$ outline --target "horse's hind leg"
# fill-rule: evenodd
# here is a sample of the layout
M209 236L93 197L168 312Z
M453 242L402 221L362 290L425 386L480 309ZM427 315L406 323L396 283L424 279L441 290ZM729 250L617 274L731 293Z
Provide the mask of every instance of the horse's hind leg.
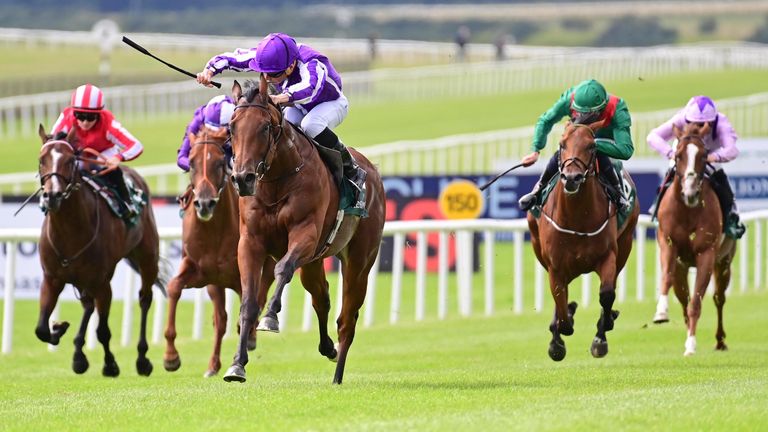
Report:
M282 308L281 300L282 293L282 289L276 289L272 297L269 302L269 308L260 320L256 330L263 331L267 331L279 333L279 327L278 314ZM263 268L259 286L262 287L257 294L257 300L260 310L263 310L266 304L266 300L270 286L275 280L275 261L270 258L266 258ZM255 347L255 334L253 335L254 349Z
M94 310L94 302L92 298L84 294L83 295L80 300L83 307L83 316L77 333L74 339L74 343L75 351L73 357L72 368L75 373L82 374L86 372L89 367L89 363L83 351L83 347L85 343L85 336L89 320Z
M305 290L311 294L313 307L314 308L318 319L319 339L319 344L318 349L320 354L335 362L337 358L338 354L333 342L328 333L327 326L330 307L329 287L323 265L322 260L320 260L304 265L300 270L300 278Z
M151 361L147 358L146 354L148 350L147 333L148 312L151 306L153 295L152 286L157 276L157 264L155 261L154 269L146 269L146 267L141 268L142 272L141 276L142 286L139 292L139 304L141 312L139 339L137 346L138 354L136 362L136 368L139 375L145 376L149 376L153 369Z
M215 331L213 351L209 362L208 369L203 376L207 378L217 375L221 367L220 355L222 339L226 330L227 316L225 304L224 288L211 284L207 285L207 292L213 304L213 322Z
M715 267L715 291L713 299L717 309L717 317L718 321L716 333L716 350L724 351L728 349L725 340L726 335L723 326L723 308L726 301L726 291L729 285L731 276L730 263L731 256L726 259L720 260Z
M98 294L95 298L95 304L99 319L98 326L96 332L98 341L102 344L104 351L104 366L102 370L102 375L110 377L117 377L120 373L119 368L115 360L114 356L109 347L111 336L111 332L108 326L108 320L110 311L112 296L111 288L107 282L104 286L99 288Z
M62 281L44 277L41 287L39 318L34 332L40 341L54 345L58 345L61 337L68 329L69 323L65 321L54 323L51 327L49 324L50 317L56 305L58 299L66 284Z
M601 281L599 299L602 308L600 317L597 323L597 331L592 343L590 351L594 358L601 358L607 355L608 351L608 346L606 332L611 331L614 327L614 321L620 313L612 308L615 298L615 287L617 274L616 259L616 254L610 254L606 260L602 263L598 269Z

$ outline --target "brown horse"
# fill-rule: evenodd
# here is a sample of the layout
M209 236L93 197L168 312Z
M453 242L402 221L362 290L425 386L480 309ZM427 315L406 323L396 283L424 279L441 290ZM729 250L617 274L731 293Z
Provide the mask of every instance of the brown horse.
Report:
M602 121L587 125L568 123L561 139L559 151L559 179L542 209L540 220L530 212L527 217L531 235L531 242L538 260L548 272L551 292L555 303L555 313L550 327L553 337L549 346L549 356L556 361L562 360L566 354L565 344L560 335L573 335L573 317L577 306L576 302L568 303L568 284L581 274L597 272L600 278L600 294L601 316L597 323L597 332L590 349L593 357L604 357L608 351L606 332L612 330L619 311L612 310L615 297L616 280L628 257L632 246L633 231L639 215L639 206L636 202L623 226L619 226L615 208L609 200L598 179L598 169L614 169L610 167L597 167L594 132L602 126ZM625 172L624 180L634 188L631 178Z
M675 174L672 185L659 204L657 239L660 248L663 279L662 283L667 291L671 285L681 304L688 331L684 355L689 356L696 352L696 327L701 314L701 302L713 274L715 282L714 302L717 308L718 322L716 334L716 350L727 350L722 322L722 311L726 299L725 293L730 281L731 273L730 266L736 252L736 240L723 234L723 219L718 199L705 174L707 154L702 138L711 132L709 124L699 125L690 122L683 130L674 129L678 141L675 157ZM691 266L697 268L693 298L691 298L688 282L688 270Z
M241 270L243 298L240 314L241 334L238 350L224 380L245 382L245 366L248 361L245 335L258 321L260 310L254 295L267 287L256 283L268 260L274 258L277 262L274 272L277 283L271 311L280 311L280 293L298 268L303 286L311 294L318 319L320 339L319 352L337 364L333 382L341 384L348 351L353 341L358 314L366 295L368 274L373 265L379 250L385 218L385 196L381 178L376 169L362 154L350 149L358 164L367 171L366 188L366 207L369 217L347 216L337 225L340 195L330 171L323 162L313 142L284 119L281 111L268 97L266 80L262 76L258 87L252 82L244 91L236 81L233 87L233 97L237 104L231 123L233 148L235 155L233 178L241 196L240 204L241 219L238 260ZM341 312L337 320L339 341L336 347L326 331L330 306L329 287L323 266L323 257L336 256L340 259L343 278L343 295Z
M147 376L152 373L152 365L146 354L148 347L146 336L147 314L152 301L152 285L156 284L164 292L163 284L158 278L159 240L151 204L147 204L136 225L129 226L117 217L112 217L107 203L89 186L85 184L77 162L84 157L73 142L75 132L71 131L68 136L51 139L40 125L39 133L43 143L39 158L39 172L42 190L41 207L46 213L39 243L43 277L40 298L40 313L35 333L41 341L56 345L69 326L69 322L56 322L49 328L49 318L65 285L69 283L77 288L84 311L81 323L74 341L75 351L71 368L80 375L88 369L89 363L83 352L86 328L95 306L99 319L96 334L105 351L103 375L114 377L119 375L119 368L109 347L111 335L108 323L112 294L110 283L117 264L124 257L141 276L139 299L141 318L136 367L139 374ZM148 195L148 188L143 179L133 170L127 167L121 169Z
M184 288L205 286L214 306L213 321L215 332L213 350L205 377L215 376L221 368L220 353L222 339L226 330L227 316L225 305L225 286L230 288L241 296L240 274L237 262L237 246L239 238L239 220L238 197L229 179L227 161L224 146L229 134L225 128L215 131L204 128L198 135L190 134L190 171L191 201L194 211L188 207L189 201L183 200L182 205L186 210L183 217L182 260L177 275L168 282L168 320L165 332L166 346L164 357L164 366L167 371L177 371L182 363L175 345L176 333L176 311L178 301ZM265 272L262 282L268 288L273 280L272 272ZM248 343L249 349L255 349L256 339L255 329L250 335ZM266 289L258 300L262 308L266 301ZM273 272L274 261L268 259L266 266Z

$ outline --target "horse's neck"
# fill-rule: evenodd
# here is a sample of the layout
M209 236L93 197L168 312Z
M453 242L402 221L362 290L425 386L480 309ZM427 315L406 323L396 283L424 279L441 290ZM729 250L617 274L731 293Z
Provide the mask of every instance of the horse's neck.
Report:
M240 224L238 219L239 211L238 196L231 181L226 181L225 185L221 193L221 198L218 205L224 214L229 215L234 215L234 220L236 224Z
M51 231L49 236L65 239L77 238L82 235L82 232L89 232L96 229L95 223L95 205L100 205L100 203L94 201L93 193L88 185L81 182L78 189L72 191L70 196L61 202L60 207L56 212L48 212L47 217Z

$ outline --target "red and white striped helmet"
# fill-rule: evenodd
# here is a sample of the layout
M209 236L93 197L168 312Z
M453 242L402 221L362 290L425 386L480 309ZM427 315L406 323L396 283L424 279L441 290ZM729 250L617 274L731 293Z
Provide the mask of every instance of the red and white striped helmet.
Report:
M72 94L71 99L71 106L78 111L101 111L104 107L104 99L103 92L96 86L89 84L79 86Z

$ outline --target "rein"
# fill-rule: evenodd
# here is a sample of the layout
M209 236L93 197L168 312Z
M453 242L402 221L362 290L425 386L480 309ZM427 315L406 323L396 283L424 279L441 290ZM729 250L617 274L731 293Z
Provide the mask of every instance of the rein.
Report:
M242 108L257 108L266 112L270 119L267 125L267 129L269 136L273 138L268 142L267 148L262 159L258 164L256 168L257 180L260 182L275 182L286 178L296 174L304 167L303 157L301 163L290 172L284 175L271 179L264 179L264 178L271 166L271 162L267 160L271 154L275 152L280 139L283 135L284 130L282 124L284 118L282 110L275 106L279 114L278 125L274 126L271 122L271 112L268 106L248 102L236 106L235 110ZM277 133L273 136L272 129L273 127L277 128Z

